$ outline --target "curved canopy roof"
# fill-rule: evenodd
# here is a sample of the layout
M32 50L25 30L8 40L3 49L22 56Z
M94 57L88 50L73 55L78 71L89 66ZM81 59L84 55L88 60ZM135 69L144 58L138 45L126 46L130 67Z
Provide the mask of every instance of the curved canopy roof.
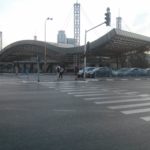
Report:
M29 60L33 59L32 60L38 56L39 56L42 61L44 59L45 51L45 46L46 46L46 52L47 60L55 61L56 60L61 58L59 57L66 55L64 54L80 53L82 48L82 46L80 47L70 47L59 45L52 43L46 43L46 45L45 44L45 42L33 40L25 40L21 41L18 41L9 45L6 47L1 51L0 52L0 59L1 63L3 61L7 62L16 61L20 61L25 60L25 61Z
M124 53L127 53L133 51L148 51L150 46L150 37L144 36L142 35L129 32L118 29L114 29L112 30L106 34L90 44L90 51L94 54L98 55L113 56L120 55Z
M150 47L150 37L148 37L141 35L121 30L117 29L114 29L109 32L103 36L96 40L90 43L90 45L87 51L87 53L94 55L107 56L118 56L124 53L130 52L133 51L148 51ZM45 47L45 42L32 40L22 40L24 41L19 41L11 44L4 48L0 53L0 62L4 61L5 62L19 61L26 60L30 60L37 57L37 55L40 56L40 59L44 59ZM67 47L63 45L60 45L52 43L46 43L47 60L49 60L53 61L58 60L63 56L67 54L72 54L79 53L83 54L84 50L84 46L76 47Z

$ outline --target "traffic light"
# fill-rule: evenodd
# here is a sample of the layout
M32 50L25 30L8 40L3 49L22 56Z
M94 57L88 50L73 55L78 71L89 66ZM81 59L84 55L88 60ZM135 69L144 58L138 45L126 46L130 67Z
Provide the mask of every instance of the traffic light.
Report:
M106 11L107 11L105 14L105 22L106 26L110 26L111 18L110 8L108 7Z

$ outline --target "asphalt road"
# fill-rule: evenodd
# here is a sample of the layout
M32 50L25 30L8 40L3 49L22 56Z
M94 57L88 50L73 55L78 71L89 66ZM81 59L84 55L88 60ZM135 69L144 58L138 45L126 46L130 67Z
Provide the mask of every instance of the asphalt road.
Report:
M150 79L130 78L132 79L105 79L80 81L70 80L65 80L57 81L47 78L39 83L31 80L33 78L22 76L7 76L1 75L0 80L0 150L149 150L150 148L150 93L149 95L150 87Z

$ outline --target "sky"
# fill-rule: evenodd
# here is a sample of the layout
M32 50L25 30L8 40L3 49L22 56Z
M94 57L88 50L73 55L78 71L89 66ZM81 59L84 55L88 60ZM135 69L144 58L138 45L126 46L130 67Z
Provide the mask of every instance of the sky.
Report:
M44 37L45 21L48 16L54 19L52 20L46 20L46 42L57 42L57 35L59 30L65 30L67 38L74 38L73 13L73 4L77 2L77 0L0 0L0 30L3 34L3 48L14 42L22 40L33 40L35 35L37 36L37 40L44 41ZM112 29L116 27L116 17L121 16L122 18L122 29L131 32L144 35L146 36L150 36L150 10L149 8L150 4L149 0L89 0L78 0L81 6L81 20L80 27L81 25L80 42L82 46L84 43L84 35L85 31L105 21L104 19L107 6L109 7L111 12L111 26L109 27L103 25L87 33L87 41L93 41L97 39Z

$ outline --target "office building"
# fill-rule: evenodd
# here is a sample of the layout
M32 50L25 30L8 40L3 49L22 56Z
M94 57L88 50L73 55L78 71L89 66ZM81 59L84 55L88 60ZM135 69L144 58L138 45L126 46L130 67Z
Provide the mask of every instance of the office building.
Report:
M66 43L66 35L64 30L60 30L58 33L57 38L57 43L67 44Z

